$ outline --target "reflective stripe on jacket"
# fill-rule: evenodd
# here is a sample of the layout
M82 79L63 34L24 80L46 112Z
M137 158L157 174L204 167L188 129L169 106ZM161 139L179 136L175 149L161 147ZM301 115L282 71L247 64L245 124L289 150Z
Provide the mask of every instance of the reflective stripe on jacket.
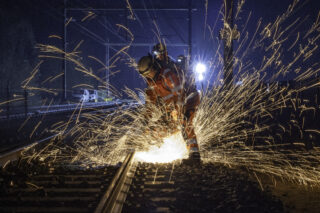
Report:
M161 98L164 103L169 104L177 105L181 104L185 97L182 79L182 77L179 77L176 70L175 69L165 68L166 69L161 69L159 74L155 81L151 80L148 80L148 86L149 86L146 91L147 99L147 101L149 101L156 105L157 102L157 97Z

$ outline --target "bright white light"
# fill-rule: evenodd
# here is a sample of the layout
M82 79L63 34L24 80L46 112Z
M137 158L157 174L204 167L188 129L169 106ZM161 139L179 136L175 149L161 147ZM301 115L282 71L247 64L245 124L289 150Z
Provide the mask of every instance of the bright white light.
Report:
M205 78L204 77L201 72L198 76L198 80L201 81Z
M157 51L153 51L154 56L155 55L158 55L160 53Z
M200 74L204 73L206 70L206 66L204 64L200 63L198 63L195 68L195 71Z
M182 136L181 132L177 132L169 137L164 138L163 140L164 142L161 147L151 147L149 151L145 152L137 152L135 156L138 161L141 161L155 163L167 163L180 159L186 159L188 156L188 151L186 147L186 144Z

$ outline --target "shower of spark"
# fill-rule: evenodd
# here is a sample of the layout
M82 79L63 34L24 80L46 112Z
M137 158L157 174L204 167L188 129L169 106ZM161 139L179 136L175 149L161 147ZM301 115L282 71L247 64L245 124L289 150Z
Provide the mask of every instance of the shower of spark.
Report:
M319 88L320 84L319 79L314 78L320 69L319 64L308 65L308 61L318 49L317 41L320 37L320 23L318 18L307 33L295 32L296 39L293 44L288 38L289 34L294 35L294 27L300 21L300 17L288 25L283 25L293 14L300 1L294 0L285 13L279 16L276 21L262 26L261 20L257 24L256 32L251 36L245 30L250 18L251 12L240 35L238 48L234 55L234 82L241 80L241 85L231 85L228 89L222 88L220 80L223 70L220 41L214 58L210 60L207 72L218 76L216 82L209 82L216 87L205 89L194 122L199 145L204 161L224 163L230 166L239 166L244 167L254 172L259 172L297 183L316 186L320 186L320 149L316 147L309 151L301 140L312 133L319 136L318 126L311 123L305 124L306 115L319 110L319 106L315 105L308 106L308 101L299 98L299 93L312 88ZM179 127L179 122L172 119L166 114L164 106L145 106L135 91L126 89L126 93L139 104L133 108L118 108L115 112L107 114L98 110L93 113L73 113L68 122L58 123L53 127L52 132L65 133L59 139L66 137L74 137L75 144L68 145L57 139L40 151L31 156L58 162L65 161L80 164L84 166L98 166L108 164L115 164L122 159L124 153L133 149L138 152L137 158L144 161L153 162L168 162L186 157L186 149L180 134L174 134ZM78 51L65 54L67 60L73 63L76 70L97 80L101 83L106 84L82 64ZM47 45L39 45L40 50L44 53L41 58L61 58L63 51L55 47ZM286 76L290 73L295 73L295 80L301 85L296 88L290 88L274 81L282 76ZM126 58L130 66L135 66L135 61L127 54L130 45L121 49L111 60L118 61L121 54ZM260 61L255 57L259 66L255 68L249 58L249 53L263 52ZM284 51L296 50L289 62L283 61ZM241 1L237 8L236 18L240 18L241 10L245 1ZM127 27L123 26L119 28L130 32L132 43L135 38ZM268 81L266 76L271 69L274 75ZM230 32L226 35L232 35L233 28L226 27ZM151 119L146 119L145 113L151 114ZM286 121L281 121L280 116L286 116ZM111 88L109 84L105 86Z

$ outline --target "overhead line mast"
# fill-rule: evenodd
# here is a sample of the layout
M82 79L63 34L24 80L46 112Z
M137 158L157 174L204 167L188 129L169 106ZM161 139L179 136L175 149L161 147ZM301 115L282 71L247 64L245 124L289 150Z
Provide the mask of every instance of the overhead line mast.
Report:
M238 39L240 34L234 27L233 18L233 14L234 0L224 0L224 11L225 9L224 18L224 26L222 30L220 32L220 37L223 41L224 50L223 55L224 62L223 77L224 86L225 88L230 87L233 83L233 40Z

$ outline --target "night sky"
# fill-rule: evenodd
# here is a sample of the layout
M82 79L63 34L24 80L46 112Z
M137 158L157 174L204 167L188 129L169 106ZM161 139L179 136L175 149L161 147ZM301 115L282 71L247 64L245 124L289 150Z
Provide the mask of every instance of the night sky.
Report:
M67 28L67 51L71 51L80 41L84 41L79 49L84 64L92 69L95 74L102 78L105 74L100 64L92 60L87 56L92 56L106 63L106 43L129 43L131 38L125 31L119 28L118 23L128 27L134 36L133 43L145 43L152 44L157 43L156 30L154 23L158 26L161 36L167 41L169 54L174 58L181 54L187 54L188 34L188 11L136 11L133 18L129 11L119 11L107 12L91 10L95 14L84 21L83 20L88 14L88 8L126 8L126 1L70 1L66 3L67 8L84 8L84 10L67 10L67 19L73 17ZM47 1L35 0L26 1L18 0L1 2L1 17L0 26L2 47L1 62L2 66L1 93L3 98L6 84L10 84L13 90L19 90L20 82L25 79L39 61L39 50L34 48L37 44L48 44L63 48L63 39L49 36L57 35L63 38L64 28L63 24L64 0L51 0ZM214 1L194 0L192 4L194 9L192 16L192 49L193 63L200 61L208 63L216 53L219 43L218 34L223 25L222 17L219 11L222 6L222 1ZM239 16L234 22L240 32L248 32L249 38L253 35L257 27L257 23L261 19L260 30L269 23L273 23L279 15L285 12L292 1L288 0L273 0L263 1L247 0ZM320 6L320 2L316 0L300 1L292 16L287 18L283 26L288 26L298 18L292 33L288 33L287 40L283 45L282 59L284 63L290 60L295 50L286 52L286 48L296 39L296 32L305 33L316 19ZM111 84L121 91L125 85L132 89L145 87L144 82L129 64L128 59L121 57L109 72L114 73L110 77ZM133 8L188 8L188 1L159 1L144 0L140 1L129 1ZM63 60L47 60L41 65L40 74L36 80L35 84L40 84L49 77L59 75L63 69ZM67 89L70 93L77 84L91 84L96 90L99 86L98 82L74 71L74 67L68 62L67 67ZM261 59L269 54L261 48L249 50L243 60L252 62L250 69L261 66ZM133 45L128 51L129 55L136 60L149 52L152 46L141 46L137 47ZM50 88L61 89L61 78L41 85ZM111 58L122 46L111 46L109 52ZM15 78L5 73L19 72L19 78ZM277 80L290 80L295 77L289 75ZM215 72L223 68L211 66L210 70ZM237 50L240 41L234 41L234 49ZM173 47L169 44L184 44L184 47ZM250 13L251 15L246 28L243 28ZM242 48L237 53L236 57L242 54ZM209 27L214 30L211 38ZM215 80L216 76L214 73L210 82ZM208 3L207 14L205 10L206 1ZM218 51L222 55L222 48ZM260 39L258 34L255 39ZM235 1L236 4L241 1Z

